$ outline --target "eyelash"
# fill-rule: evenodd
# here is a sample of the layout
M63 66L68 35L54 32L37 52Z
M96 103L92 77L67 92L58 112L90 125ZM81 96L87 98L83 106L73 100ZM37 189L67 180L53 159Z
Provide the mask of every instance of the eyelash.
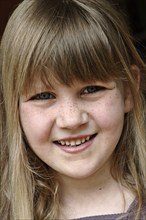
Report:
M30 100L38 100L42 101L45 100L54 99L56 98L55 95L49 92L41 92L43 93L39 93L31 97ZM92 85L94 86L88 86L82 89L81 91L81 95L88 94L92 94L100 91L105 89L105 87L101 86L96 86Z
M53 93L47 92L44 92L37 94L30 98L30 100L42 100L55 99L55 95L51 94Z
M105 90L105 87L101 86L96 86L92 85L94 86L88 86L83 89L82 90L81 94L92 94L98 92L102 90Z

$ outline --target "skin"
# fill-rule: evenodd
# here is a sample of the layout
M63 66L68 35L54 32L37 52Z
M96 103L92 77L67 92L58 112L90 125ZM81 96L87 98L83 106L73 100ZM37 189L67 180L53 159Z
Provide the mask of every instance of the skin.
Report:
M123 207L121 192L117 184L110 175L110 164L113 152L117 145L122 132L124 120L124 115L132 109L132 100L130 90L126 87L118 86L115 81L112 81L105 83L97 81L89 84L77 82L74 82L73 86L69 87L54 82L53 88L45 87L38 81L33 92L27 95L22 95L20 98L20 120L29 145L38 156L42 160L49 166L58 172L60 179L60 185L62 188L62 194L64 198L63 203L63 209L68 210L71 199L74 201L74 207L81 202L83 198L78 195L84 195L84 199L89 196L93 199L90 205L89 200L88 202L88 208L82 210L80 205L80 212L91 214L97 214L121 212ZM88 136L93 134L97 135L90 141L86 143L87 147L79 152L72 153L64 151L55 141L67 139L68 140L77 139ZM99 193L99 198L98 202L95 192L98 189L108 189L108 191L104 190L105 194ZM117 196L109 206L109 198L117 192ZM76 209L71 212L65 211L66 217L71 218ZM99 206L99 213L96 212L88 213L98 208L97 203ZM108 210L103 209L103 198L105 208L107 203ZM87 207L87 205L83 203L83 207ZM79 218L78 211L75 212ZM94 208L95 201L97 206ZM118 202L119 206L116 205Z

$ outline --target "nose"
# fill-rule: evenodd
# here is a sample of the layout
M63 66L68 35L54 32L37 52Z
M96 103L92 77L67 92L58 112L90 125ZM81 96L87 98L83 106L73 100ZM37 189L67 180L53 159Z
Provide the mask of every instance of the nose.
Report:
M88 121L88 113L82 108L77 105L77 103L68 103L61 106L60 107L60 111L59 109L58 115L56 121L57 126L61 128L76 129L82 125L86 124Z

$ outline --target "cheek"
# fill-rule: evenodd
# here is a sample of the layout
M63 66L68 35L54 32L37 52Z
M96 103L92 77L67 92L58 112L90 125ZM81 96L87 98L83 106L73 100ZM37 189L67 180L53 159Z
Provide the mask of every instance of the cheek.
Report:
M108 99L101 103L97 103L99 104L94 108L92 112L93 112L94 117L98 124L101 129L103 128L108 130L109 129L112 131L117 129L119 126L120 130L123 125L124 115L124 103L122 99L118 95L114 95L116 96L108 97Z
M23 108L24 107L20 108L20 119L22 127L27 139L30 144L31 145L32 145L37 142L40 143L47 138L49 139L49 134L51 127L51 117L47 118L45 114L40 111L32 111L32 109L26 108L25 107Z

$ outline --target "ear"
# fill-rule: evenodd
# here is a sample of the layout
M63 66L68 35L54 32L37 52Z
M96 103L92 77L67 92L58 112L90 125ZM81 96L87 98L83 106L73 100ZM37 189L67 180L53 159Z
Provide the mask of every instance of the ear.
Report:
M128 84L128 83L124 85L124 107L125 113L130 112L132 110L133 106L133 97L132 92ZM131 65L131 66L130 70L132 75L133 75L135 82L136 89L139 90L140 82L140 70L138 66L136 65Z

